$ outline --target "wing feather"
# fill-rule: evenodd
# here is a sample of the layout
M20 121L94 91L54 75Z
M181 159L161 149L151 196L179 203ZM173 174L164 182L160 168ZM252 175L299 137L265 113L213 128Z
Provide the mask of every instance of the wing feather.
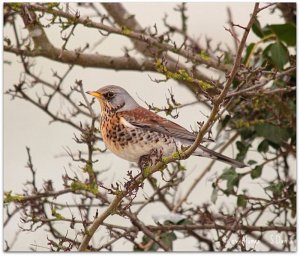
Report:
M196 139L196 135L179 125L162 117L161 117L154 113L144 108L140 107L130 111L119 112L122 117L133 126L148 130L157 132L161 133L180 139L187 140L192 142ZM211 141L213 140L207 139L203 139L203 142Z

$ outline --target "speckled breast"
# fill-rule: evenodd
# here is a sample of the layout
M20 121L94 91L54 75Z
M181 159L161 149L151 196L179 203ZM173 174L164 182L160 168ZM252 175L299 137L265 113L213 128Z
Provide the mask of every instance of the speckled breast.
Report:
M101 131L104 143L105 143L108 149L118 156L129 161L134 162L138 162L141 156L149 154L152 149L159 149L163 155L168 155L177 150L175 143L173 139L167 135L152 131L136 127L127 127L120 121L120 117L117 115L109 116L105 115L107 116L103 116L101 123Z

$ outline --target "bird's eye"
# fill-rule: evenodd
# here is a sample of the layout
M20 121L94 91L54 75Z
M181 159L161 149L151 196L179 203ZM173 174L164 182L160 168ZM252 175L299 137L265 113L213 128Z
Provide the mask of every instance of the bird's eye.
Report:
M115 95L114 94L113 92L109 92L105 94L105 98L108 100L112 99Z

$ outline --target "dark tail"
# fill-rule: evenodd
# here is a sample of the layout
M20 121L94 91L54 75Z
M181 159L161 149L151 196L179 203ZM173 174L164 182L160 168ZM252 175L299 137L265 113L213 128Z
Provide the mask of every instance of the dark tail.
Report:
M226 156L209 149L201 145L198 147L206 154L203 154L195 152L195 155L202 156L204 156L221 161L230 165L237 168L243 168L248 166L242 162L236 160L228 157Z

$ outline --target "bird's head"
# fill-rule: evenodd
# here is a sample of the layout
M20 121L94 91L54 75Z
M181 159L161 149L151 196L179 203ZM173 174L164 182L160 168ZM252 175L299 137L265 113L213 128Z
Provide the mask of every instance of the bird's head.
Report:
M96 91L91 91L85 92L97 98L100 103L102 111L107 111L114 112L131 110L136 108L139 106L136 101L132 98L126 90L121 87L113 85L110 85L102 87Z

